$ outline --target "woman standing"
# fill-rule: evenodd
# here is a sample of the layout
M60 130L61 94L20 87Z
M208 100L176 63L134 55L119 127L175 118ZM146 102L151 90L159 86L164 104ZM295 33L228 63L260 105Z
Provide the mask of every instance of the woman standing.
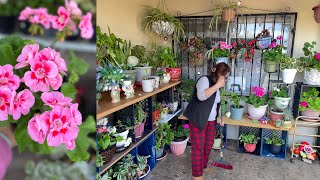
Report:
M198 80L194 89L192 98L184 113L185 117L189 119L190 132L191 150L192 173L193 179L204 179L202 175L203 171L206 172L211 172L208 168L208 160L214 140L215 132L216 118L217 120L220 104L220 94L219 89L225 86L225 84L230 73L230 68L227 64L223 63L219 63L212 68L211 75L207 76L203 76ZM223 125L223 122L220 123Z

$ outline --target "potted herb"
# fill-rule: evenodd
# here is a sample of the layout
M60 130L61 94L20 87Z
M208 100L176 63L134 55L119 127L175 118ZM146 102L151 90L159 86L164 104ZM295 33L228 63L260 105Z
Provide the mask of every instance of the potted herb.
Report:
M177 89L177 90L181 95L183 105L183 109L185 109L190 101L192 97L194 86L195 88L196 81L193 79L183 79L180 85Z
M172 80L176 80L180 79L181 75L181 68L177 68L177 60L176 56L173 52L173 50L169 47L166 48L162 50L160 57L160 61L162 62L162 66L165 67L166 67L166 72L170 74L170 79Z
M220 149L221 148L222 136L221 132L218 130L216 130L216 131L213 147L215 149Z
M143 29L145 33L151 32L155 33L164 37L165 40L167 40L169 36L173 34L174 35L174 39L179 40L180 36L184 34L184 28L183 23L173 16L170 15L164 12L165 6L166 6L164 2L165 1L160 1L160 2L156 8L152 7L146 7L146 17L145 15L142 25L143 23ZM162 5L162 9L160 9L161 7Z
M135 157L130 154L127 154L121 161L116 164L114 170L113 174L113 178L115 178L118 180L130 180L137 179L138 177L137 172L138 168L137 164L135 164L133 160L134 158Z
M105 161L105 163L109 163L112 159L115 153L116 149L116 143L119 142L120 142L124 139L120 136L118 136L115 138L110 134L99 134L98 139L98 146L100 153L101 154Z
M262 87L253 86L251 90L251 95L248 97L247 98L243 97L246 102L248 105L248 115L253 119L261 119L266 113L267 108L270 103L270 101L266 94L265 93L265 89Z
M140 180L141 179L142 179L147 176L150 172L150 167L147 163L147 159L151 156L141 156L137 155L136 158L137 156L137 166L138 166L137 170L137 174Z
M241 99L239 95L235 92L231 92L229 96L231 102L233 103L230 107L231 115L231 119L236 120L240 120L243 116L244 106L240 105L240 101Z
M204 63L204 55L205 45L202 37L193 37L189 39L181 42L180 43L180 51L183 52L187 52L189 56L189 62L194 66L202 66Z
M152 115L153 123L154 123L160 118L161 108L161 103L159 102L155 103L153 103L153 111Z
M239 138L240 142L243 143L244 143L244 147L246 151L251 153L255 151L256 147L256 143L257 145L258 141L260 138L255 136L253 133L248 133L246 134L241 134Z
M156 131L156 157L157 159L163 156L163 153L165 145L170 145L172 141L174 138L174 132L170 129L171 125L167 123L161 123L158 125L158 129Z
M261 49L265 49L268 48L271 43L272 39L272 38L268 29L264 29L263 31L256 36L256 44L257 48Z
M284 110L283 114L284 116L283 121L284 127L292 127L292 123L293 117L292 112L288 109L286 110Z
M282 138L276 137L278 136L274 133L272 138L265 138L266 142L266 144L270 145L270 148L269 149L271 153L275 155L279 154L282 148L282 145L284 145L284 140Z
M267 50L265 51L263 55L264 65L265 65L264 67L265 71L271 73L276 71L278 63L284 58L283 50L286 49L283 45L279 44L277 44L277 40L281 41L282 40L282 36L281 35L276 38L278 39L273 40L271 44L269 45Z
M188 123L183 125L179 125L174 131L174 140L171 142L170 147L171 150L174 155L179 155L183 154L186 148L188 140L189 140L189 133L190 131Z
M231 57L230 49L232 49L232 45L227 43L223 41L218 41L220 42L215 45L213 45L211 49L207 51L205 55L206 59L210 59L217 64L220 62L224 62L224 63L228 64L229 60L230 55Z
M283 82L289 84L291 84L294 80L295 76L297 72L302 72L303 70L303 68L300 62L300 59L294 58L288 57L290 56L286 56L280 60L280 68Z
M146 54L146 49L144 46L140 45L137 45L132 48L131 55L137 57L139 61L139 63L137 67L134 68L137 70L136 79L137 83L141 83L143 79L143 77L147 77L151 76L151 74L152 66L149 66L149 62L147 61Z
M319 92L316 88L312 87L307 89L307 91L302 93L302 96L300 100L299 109L300 113L302 116L313 117L319 117L320 113L320 101Z
M135 128L135 136L136 138L140 138L143 134L144 130L144 127L147 116L146 112L143 109L143 107L141 103L136 103L138 104L135 104L134 114Z
M320 85L320 52L316 52L314 49L317 44L314 40L313 42L309 43L309 42L304 43L303 52L304 50L304 56L306 57L300 57L300 60L305 70L304 71L304 82L305 84L316 85Z
M316 5L318 6L314 6L312 9L314 12L314 17L316 22L319 23L320 23L320 5Z
M291 98L289 96L288 92L289 90L287 86L283 86L285 87L278 88L276 87L273 89L271 94L275 101L275 105L278 109L283 110L287 108L289 104L289 102Z

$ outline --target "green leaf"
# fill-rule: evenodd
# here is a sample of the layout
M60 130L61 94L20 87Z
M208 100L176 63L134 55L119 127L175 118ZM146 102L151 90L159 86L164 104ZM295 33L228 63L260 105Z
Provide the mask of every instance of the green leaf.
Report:
M4 127L9 125L11 123L8 121L0 121L0 127Z
M67 69L68 67L69 82L72 83L76 83L78 80L80 75L83 75L87 73L89 66L87 62L83 59L76 56L74 52L71 51L70 54L70 58Z
M76 147L74 150L70 151L67 152L67 156L73 161L79 161L88 160L90 156L89 152L88 154L88 149L93 140L90 138L88 136L89 133L93 133L96 132L96 127L95 120L93 116L89 116L79 127L80 131L76 140Z
M63 83L61 87L61 91L64 95L64 96L72 98L74 101L75 96L77 92L76 89L73 84L69 83Z
M1 43L0 46L0 55L1 59L0 64L1 65L9 64L14 65L16 64L16 58L14 57L14 53L12 48L10 44L8 43Z

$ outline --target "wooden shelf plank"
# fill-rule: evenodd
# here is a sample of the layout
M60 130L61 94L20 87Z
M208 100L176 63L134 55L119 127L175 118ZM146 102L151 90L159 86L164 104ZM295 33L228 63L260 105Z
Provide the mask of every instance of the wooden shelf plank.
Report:
M230 118L226 116L223 116L224 125L225 124L229 125L242 126L251 127L260 128L271 129L275 130L288 131L294 131L294 127L289 127L279 128L274 126L270 124L253 123L253 121L245 117L240 120L233 120ZM184 120L188 120L183 114L179 116L178 119ZM217 122L220 123L220 119L219 117Z
M143 92L141 87L137 87L135 91L135 97L129 99L125 99L122 95L121 100L121 101L117 103L111 103L110 95L109 93L105 93L103 97L99 102L99 109L97 110L97 114L96 116L97 120L113 113L129 106L147 98L157 94L175 86L181 83L181 81L177 81L175 82L170 82L161 86L153 91L154 92L147 93Z
M99 174L101 175L101 174L105 172L112 166L117 162L120 160L132 150L136 147L138 146L144 141L153 133L157 130L157 128L155 125L152 130L147 134L145 134L134 143L131 143L130 147L124 151L119 153L116 153L110 162L104 165L101 169L102 169Z
M168 122L183 110L181 109L177 110L174 114L167 114L166 118L163 119L158 121L160 123L167 123Z

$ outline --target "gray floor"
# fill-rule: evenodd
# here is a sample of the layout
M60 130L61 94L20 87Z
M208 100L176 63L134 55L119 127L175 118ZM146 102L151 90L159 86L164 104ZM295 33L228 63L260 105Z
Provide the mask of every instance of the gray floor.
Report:
M298 180L302 179L307 180L316 180L320 179L320 162L317 160L310 165L297 159L292 163L288 160L290 160L289 154L287 160L282 160L271 158L263 157L247 154L241 154L236 152L234 142L224 153L225 157L224 159L233 165L233 170L226 170L219 168L214 168L214 174L204 174L205 179L216 180ZM164 160L158 162L158 163L154 170L148 175L148 180L186 180L191 179L190 147L187 147L186 151L183 155L175 156L170 153L168 155ZM209 162L211 162L219 157L218 152L211 152Z

